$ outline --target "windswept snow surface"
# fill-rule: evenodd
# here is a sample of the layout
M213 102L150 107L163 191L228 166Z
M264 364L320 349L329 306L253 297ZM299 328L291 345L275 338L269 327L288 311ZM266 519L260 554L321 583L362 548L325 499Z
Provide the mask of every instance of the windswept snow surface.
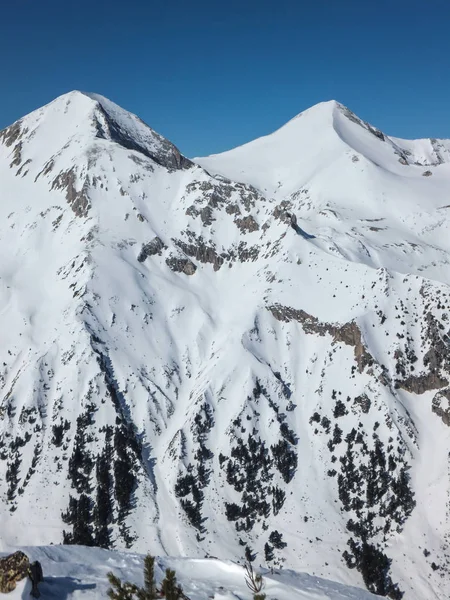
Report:
M321 104L301 114L274 134L221 155L191 161L135 116L100 96L72 91L0 132L0 442L1 538L6 545L23 546L69 542L173 556L240 560L250 551L263 566L296 570L398 597L402 590L408 600L449 596L450 311L449 307L450 261L450 142L434 140L408 142L387 136L335 102Z
M143 587L143 556L133 553L121 553L92 548L80 547L49 546L23 549L32 560L39 560L43 568L44 580L39 586L42 598L60 600L97 600L106 598L109 587L107 573L111 571L123 581L129 581ZM196 559L168 558L162 557L155 560L155 579L158 587L164 577L166 568L175 569L178 581L181 585L185 594L192 600L207 600L212 597L218 600L251 600L252 596L245 583L245 574L243 566L232 562L215 559ZM272 573L265 569L260 569L265 581L264 591L268 599L287 600L372 600L378 597L360 589L343 585L303 573L287 570L276 571ZM13 599L30 599L31 583L23 581L7 597Z

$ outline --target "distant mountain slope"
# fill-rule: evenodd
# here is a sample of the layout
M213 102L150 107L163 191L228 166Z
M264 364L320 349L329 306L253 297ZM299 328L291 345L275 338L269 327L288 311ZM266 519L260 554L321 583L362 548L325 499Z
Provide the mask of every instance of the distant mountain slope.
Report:
M448 594L450 366L448 197L450 189L448 142L407 142L391 139L334 102L311 108L274 134L223 155L192 162L139 119L100 96L73 91L0 132L0 413L0 510L3 542L16 545L70 543L149 551L156 554L241 560L250 553L260 565L299 569L396 598L419 599Z
M250 184L279 203L287 210L293 211L306 231L315 235L322 248L354 261L362 262L375 268L386 267L404 273L427 274L430 278L449 283L448 261L450 242L447 234L449 205L448 185L450 178L450 140L422 140L410 141L390 138L374 127L362 121L346 108L333 101L320 104L300 114L274 133L222 154L196 159L207 171Z

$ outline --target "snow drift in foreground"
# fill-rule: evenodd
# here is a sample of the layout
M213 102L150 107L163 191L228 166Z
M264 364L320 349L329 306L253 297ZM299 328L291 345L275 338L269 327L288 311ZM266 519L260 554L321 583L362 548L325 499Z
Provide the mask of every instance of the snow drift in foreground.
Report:
M143 585L143 556L137 554L114 552L99 549L75 546L50 546L46 547L21 548L33 560L39 560L43 566L44 580L39 586L42 599L67 600L105 600L108 588L107 573L111 571L123 580L128 580L141 586ZM163 557L155 560L155 577L157 584L161 583L166 567L174 569L186 595L192 600L208 600L212 598L216 600L251 600L252 596L245 584L243 567L230 561L223 561L216 559L188 559ZM259 571L264 575L267 600L373 600L377 597L360 589L344 585L290 570L283 570L271 573L263 569ZM29 599L30 583L24 581L19 584L14 592L7 595L11 600L22 599Z

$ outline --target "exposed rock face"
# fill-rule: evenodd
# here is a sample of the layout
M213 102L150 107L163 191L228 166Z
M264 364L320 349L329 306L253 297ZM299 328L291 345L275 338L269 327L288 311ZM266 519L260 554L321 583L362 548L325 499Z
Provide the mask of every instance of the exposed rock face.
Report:
M101 114L107 127L103 127L97 119L96 123L98 138L109 139L127 149L136 151L151 159L156 163L170 170L187 169L192 167L193 163L181 154L177 148L167 140L152 130L149 126L142 122L152 136L158 143L153 152L147 144L139 143L139 141L130 136L129 132L122 127L120 125L100 103L98 109Z
M359 407L361 411L365 414L368 414L370 410L371 404L371 402L369 398L366 394L361 394L363 395L357 396L354 400L354 402L355 406Z
M424 357L424 365L428 367L433 374L441 370L450 373L450 357L449 346L450 338L448 334L445 334L444 326L430 311L426 315L426 328L422 337L424 345L427 343L429 348Z
M428 373L415 376L411 376L401 381L396 382L396 387L404 389L409 392L419 394L419 395L431 390L439 389L447 386L449 382L446 378L442 377L436 373Z
M59 173L52 182L51 190L64 190L66 194L66 199L76 216L83 218L87 217L88 215L91 203L88 196L89 180L87 177L80 190L75 189L78 180L75 167L72 168L64 172Z
M164 243L159 237L155 237L152 241L148 243L143 245L137 259L140 262L144 262L148 256L161 255L163 250L167 248L167 247Z
M166 263L172 271L177 272L181 272L187 275L192 275L196 272L197 268L193 262L188 259L183 258L179 258L171 256L166 259Z
M203 224L207 226L212 224L212 223L215 219L213 216L213 209L211 205L207 205L199 211L199 214Z
M354 321L341 326L333 324L323 323L313 316L300 309L299 310L277 304L267 307L277 320L287 322L294 320L300 323L305 333L323 335L330 334L333 338L334 342L341 342L354 348L355 359L358 365L359 372L363 371L365 367L370 367L375 363L374 359L364 346L360 329Z
M220 269L224 262L226 255L218 255L216 249L211 245L207 245L202 237L197 237L192 234L189 239L193 239L191 243L187 243L181 240L174 239L173 241L177 247L181 249L185 254L203 263L212 263L215 272Z
M12 592L16 588L16 584L23 579L28 577L30 574L30 562L27 556L23 552L19 551L11 555L0 559L0 593L4 594Z
M448 426L450 426L450 389L446 389L440 391L434 396L432 404L432 411L441 418L444 423Z
M290 212L292 208L292 203L287 200L283 200L280 204L274 207L273 214L275 218L287 223L291 222L291 216Z
M0 131L0 141L8 147L12 146L12 145L18 141L23 133L27 133L22 130L22 121L20 120L12 125Z
M255 231L259 230L259 225L251 214L247 216L242 218L235 219L235 223L242 233Z

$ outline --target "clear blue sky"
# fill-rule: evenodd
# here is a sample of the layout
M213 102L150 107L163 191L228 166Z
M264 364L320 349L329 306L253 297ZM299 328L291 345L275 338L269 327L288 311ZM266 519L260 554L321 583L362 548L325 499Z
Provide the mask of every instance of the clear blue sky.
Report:
M67 91L78 89L100 93L142 117L147 123L176 144L185 155L192 156L220 152L270 132L306 108L323 100L335 99L349 106L354 112L390 134L402 137L450 137L450 0L223 0L22 0L4 0L0 2L0 128Z

